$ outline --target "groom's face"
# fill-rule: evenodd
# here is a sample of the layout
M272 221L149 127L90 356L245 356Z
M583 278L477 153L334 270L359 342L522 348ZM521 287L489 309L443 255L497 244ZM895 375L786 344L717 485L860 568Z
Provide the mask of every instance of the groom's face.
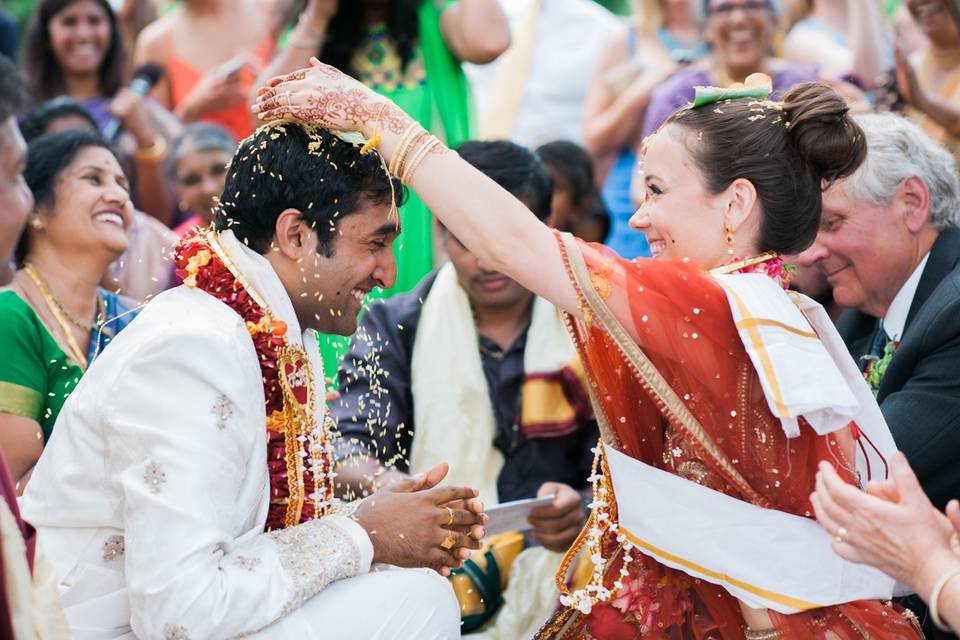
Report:
M341 218L338 222L329 257L314 251L311 265L303 266L300 282L296 285L299 290L291 292L291 297L303 325L311 327L323 333L349 335L355 332L363 301L374 287L389 288L396 282L397 269L392 246L399 232L399 221L395 214L390 216L390 204L373 205L361 199L358 211Z

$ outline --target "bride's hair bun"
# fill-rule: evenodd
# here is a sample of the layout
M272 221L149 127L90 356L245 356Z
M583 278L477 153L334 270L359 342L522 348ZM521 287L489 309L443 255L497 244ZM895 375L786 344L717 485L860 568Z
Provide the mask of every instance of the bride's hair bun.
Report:
M864 160L867 148L864 133L850 115L848 105L834 90L820 83L807 83L796 86L785 93L781 101L787 122L786 128L790 138L796 146L801 159L813 173L828 182L848 176L854 172Z
M709 193L721 193L736 179L747 179L755 187L763 212L758 241L759 250L794 254L808 247L816 237L820 222L823 189L831 182L852 174L864 160L867 146L863 132L850 115L844 100L832 88L820 83L804 83L787 90L781 102L751 98L727 100L694 108L682 108L666 119L661 127L680 126L686 131L681 138L700 171Z

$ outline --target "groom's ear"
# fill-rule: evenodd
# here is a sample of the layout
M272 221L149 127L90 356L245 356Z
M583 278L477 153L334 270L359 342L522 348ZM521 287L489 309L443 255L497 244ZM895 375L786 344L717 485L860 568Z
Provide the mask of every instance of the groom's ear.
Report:
M317 235L310 221L306 220L298 209L288 208L281 212L277 218L272 251L280 253L292 261L299 261L315 254L317 246Z

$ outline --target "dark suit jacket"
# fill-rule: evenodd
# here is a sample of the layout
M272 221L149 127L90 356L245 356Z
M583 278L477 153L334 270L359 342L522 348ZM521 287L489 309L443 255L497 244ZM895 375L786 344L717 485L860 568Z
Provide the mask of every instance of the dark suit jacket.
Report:
M905 454L934 505L942 511L951 498L960 498L960 229L948 228L942 232L933 246L910 308L901 342L889 364L880 386L877 399L897 445ZM844 313L838 321L838 329L853 357L858 360L867 353L877 327L877 318L853 310ZM939 632L928 621L923 627L929 639L957 637ZM923 618L925 613L918 599L907 604Z

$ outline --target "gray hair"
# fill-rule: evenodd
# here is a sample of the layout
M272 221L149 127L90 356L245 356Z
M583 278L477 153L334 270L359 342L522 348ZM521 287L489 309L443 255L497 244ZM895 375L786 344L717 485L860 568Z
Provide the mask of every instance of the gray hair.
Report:
M958 177L956 161L952 154L928 136L919 126L903 117L890 113L857 115L855 119L866 134L868 150L865 162L855 173L841 183L848 195L855 199L882 206L890 204L905 179L916 176L923 180L929 190L931 214L930 225L940 230L957 225L960 214L960 177Z
M237 144L231 134L221 126L213 123L203 122L187 124L183 129L181 135L174 141L169 158L168 170L173 176L176 166L185 150L194 151L222 151L232 157L237 148Z

